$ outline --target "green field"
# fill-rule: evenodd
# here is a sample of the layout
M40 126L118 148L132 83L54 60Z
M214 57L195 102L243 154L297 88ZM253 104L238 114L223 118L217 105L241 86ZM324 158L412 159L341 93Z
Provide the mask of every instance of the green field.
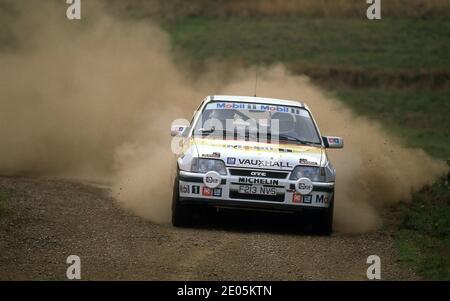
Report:
M450 19L388 19L377 22L355 19L321 19L294 17L248 18L241 17L221 18L195 17L179 19L164 23L164 27L170 34L175 52L181 57L200 62L207 60L234 61L246 64L268 64L283 62L294 72L307 74L361 114L379 119L397 133L399 137L406 137L405 144L423 148L432 155L445 159L450 155L450 64Z
M401 262L411 265L416 268L417 272L425 278L432 280L450 280L450 197L448 184L443 181L423 189L420 193L415 193L412 205L407 206L403 205L398 206L395 209L399 211L398 217L401 224L398 225L399 231L396 237L396 245L399 251Z
M361 19L284 17L248 18L235 16L228 18L210 18L206 17L184 18L165 22L163 26L171 36L174 52L179 59L187 58L201 66L204 61L231 61L245 65L260 64L267 65L283 61L293 73L305 73L330 93L336 96L358 113L380 121L392 133L397 135L405 145L422 148L431 155L444 160L450 157L450 19L426 19L396 18L373 22ZM402 262L413 267L424 279L450 279L450 190L447 183L443 180L414 194L412 204L394 206L397 233L395 241Z
M417 19L388 19L377 22L364 21L357 19L316 19L297 17L250 18L232 17L230 18L189 18L167 23L165 27L171 34L174 44L182 49L191 57L197 59L211 58L216 59L235 59L257 64L279 62L292 63L308 66L355 68L381 69L390 71L405 70L450 70L450 61L448 55L450 51L450 19L442 19L423 20Z

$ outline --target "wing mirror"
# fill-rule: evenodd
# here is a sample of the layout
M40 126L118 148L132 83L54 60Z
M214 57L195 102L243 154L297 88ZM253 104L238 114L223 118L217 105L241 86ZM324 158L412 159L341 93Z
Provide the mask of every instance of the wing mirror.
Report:
M181 125L172 125L171 128L171 136L179 136L183 135L184 131L189 128L187 127L189 126Z
M324 144L326 148L329 148L340 149L344 147L344 143L343 138L339 137L329 136L323 136L322 139Z
M189 121L188 121L184 119L177 119L173 121L171 125L171 136L181 136L189 131L190 126Z

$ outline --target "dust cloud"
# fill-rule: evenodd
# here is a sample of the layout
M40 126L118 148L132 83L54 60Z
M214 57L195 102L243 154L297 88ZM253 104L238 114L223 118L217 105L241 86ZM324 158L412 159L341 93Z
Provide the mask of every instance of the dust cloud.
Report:
M170 47L166 34L150 22L132 22L114 19L104 13L98 2L83 2L83 12L90 17L82 21L68 21L65 17L66 4L60 5L53 2L21 1L13 4L19 15L13 29L18 45L0 54L0 174L26 174L58 176L96 180L114 181L113 191L120 203L141 215L157 222L162 222L168 219L168 209L164 207L171 192L169 179L174 168L169 164L174 157L170 150L169 128L172 120L192 113L194 106L203 95L193 90L189 82L176 68L169 57Z
M447 169L445 164L432 158L420 149L409 149L404 147L397 141L386 133L378 123L365 118L356 116L338 100L326 95L317 87L310 83L307 77L290 75L283 66L274 66L268 70L262 71L258 83L258 94L268 97L295 99L304 102L310 107L323 135L343 136L345 145L343 150L327 150L329 155L337 171L335 206L335 225L338 230L345 232L355 233L368 231L377 227L381 222L377 213L382 205L403 201L409 201L413 192L439 178ZM247 72L240 81L225 88L224 92L235 93L245 93L254 81L254 72Z
M239 69L226 74L227 82L215 72L206 73L194 82L188 73L179 69L171 59L169 38L158 26L147 21L133 21L114 18L104 13L100 5L84 2L90 17L81 22L65 20L65 6L51 2L21 1L22 5L14 4L18 14L11 29L18 44L0 53L0 174L29 174L87 179L106 179L112 183L112 193L121 205L141 216L157 223L165 223L169 220L175 157L171 152L169 130L171 121L177 118L189 118L204 95L219 93L240 94L248 95L253 92L254 70ZM364 232L379 226L378 208L385 204L409 199L412 192L433 181L446 170L445 164L432 159L421 150L406 149L390 137L374 122L354 115L337 100L328 97L304 77L290 75L282 65L259 71L258 94L262 96L303 100L311 107L324 134L344 136L346 149L328 152L338 170L335 221L337 229L344 232Z

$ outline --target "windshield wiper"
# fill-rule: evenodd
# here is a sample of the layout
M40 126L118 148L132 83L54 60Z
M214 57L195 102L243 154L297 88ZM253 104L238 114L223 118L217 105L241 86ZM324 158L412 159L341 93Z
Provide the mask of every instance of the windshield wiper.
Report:
M309 141L305 141L293 136L288 135L284 134L278 134L279 138L283 140L288 140L295 141L303 145L318 145L318 143L313 142Z

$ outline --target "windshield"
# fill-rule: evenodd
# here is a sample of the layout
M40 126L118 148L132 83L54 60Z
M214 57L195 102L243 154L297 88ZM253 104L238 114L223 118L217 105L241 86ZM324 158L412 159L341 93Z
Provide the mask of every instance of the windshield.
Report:
M193 131L194 136L210 137L223 139L246 140L265 142L275 141L275 137L281 142L286 142L300 144L313 144L320 145L321 141L310 114L306 109L300 107L288 106L280 106L256 103L224 102L210 102L206 106L198 119Z

